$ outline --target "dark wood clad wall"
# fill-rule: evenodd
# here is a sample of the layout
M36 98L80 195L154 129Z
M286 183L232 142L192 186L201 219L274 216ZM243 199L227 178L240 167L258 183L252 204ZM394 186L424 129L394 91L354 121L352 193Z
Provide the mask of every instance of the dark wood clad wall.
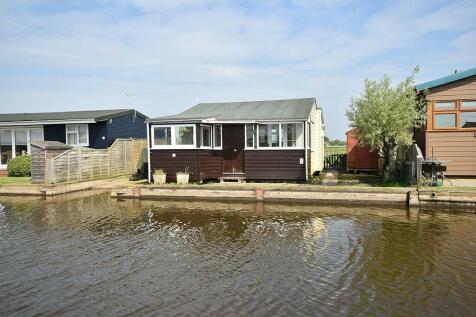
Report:
M202 180L207 179L216 179L222 176L222 170L223 152L215 150L205 150L201 149L200 152L200 177Z
M247 150L244 154L245 175L247 179L264 180L305 180L305 166L304 162L305 158L305 154L304 150ZM303 160L303 164L300 164L301 157Z
M437 159L452 161L447 164L447 171L444 175L453 176L476 176L476 131L426 131L426 157L430 157L432 156Z
M190 180L199 181L199 150L195 149L172 149L174 150L164 149L157 150L152 149L150 153L151 168L152 174L154 170L159 168L164 169L167 174L167 181L176 181L176 172L180 171L184 171L185 167L188 166L190 171L194 174L190 175ZM172 156L175 152L175 157Z
M184 171L185 167L188 166L193 174L189 178L195 181L207 179L213 179L221 177L222 165L222 151L211 150L187 149L159 149L152 149L150 155L152 172L158 168L164 169L167 174L167 181L176 181L175 173L179 171ZM175 152L175 157L172 156Z

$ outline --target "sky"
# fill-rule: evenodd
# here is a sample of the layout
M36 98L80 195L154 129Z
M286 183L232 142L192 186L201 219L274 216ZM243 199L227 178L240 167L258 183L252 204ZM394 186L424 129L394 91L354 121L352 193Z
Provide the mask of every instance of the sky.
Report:
M134 107L148 116L154 117L178 113L200 102L263 100L315 97L324 112L326 135L332 139L344 139L348 124L345 114L352 97L360 96L365 78L378 79L388 73L396 83L408 76L417 64L420 68L415 81L421 83L476 66L476 1L430 1L300 0L263 0L259 1L231 0L74 0L67 1L0 0L0 113L123 108Z

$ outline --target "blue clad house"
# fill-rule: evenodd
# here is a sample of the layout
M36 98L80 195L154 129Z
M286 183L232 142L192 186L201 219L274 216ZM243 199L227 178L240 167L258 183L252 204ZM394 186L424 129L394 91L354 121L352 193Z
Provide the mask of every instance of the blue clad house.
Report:
M94 148L107 148L118 138L147 138L146 122L147 117L134 109L115 109L113 110L103 110L33 113L20 113L0 114L0 170L5 169L8 161L18 155L30 152L30 141L57 141L74 146L82 146Z

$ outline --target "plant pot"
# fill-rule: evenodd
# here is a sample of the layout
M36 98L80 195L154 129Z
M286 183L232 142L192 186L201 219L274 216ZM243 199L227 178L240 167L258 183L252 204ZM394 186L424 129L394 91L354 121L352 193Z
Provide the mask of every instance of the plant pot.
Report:
M189 182L189 178L190 174L188 173L178 172L177 174L176 172L177 184L184 185L188 184Z
M153 174L154 185L155 184L160 185L164 185L166 182L166 174Z

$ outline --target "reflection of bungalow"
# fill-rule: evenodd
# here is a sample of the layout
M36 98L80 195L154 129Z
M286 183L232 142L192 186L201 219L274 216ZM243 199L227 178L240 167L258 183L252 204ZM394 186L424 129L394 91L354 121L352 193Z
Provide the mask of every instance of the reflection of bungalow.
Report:
M421 132L417 137L417 143L425 153L425 157L448 161L446 176L476 176L476 67L469 70L457 73L415 86L418 92L428 91L425 96L428 106L426 131L424 137Z
M324 140L322 110L317 105L315 98L301 99L220 103L201 103L177 115L152 119L149 120L149 149L151 170L159 168L166 170L168 180L174 180L175 173L189 167L192 180L217 179L227 177L256 180L305 180L314 173L323 170L323 150Z
M57 141L74 146L84 146L94 148L105 148L109 146L118 138L141 137L146 138L146 130L145 121L147 117L132 109L120 109L118 110L105 110L35 113L22 113L0 114L0 170L5 170L7 161L23 153L30 153L30 141Z

